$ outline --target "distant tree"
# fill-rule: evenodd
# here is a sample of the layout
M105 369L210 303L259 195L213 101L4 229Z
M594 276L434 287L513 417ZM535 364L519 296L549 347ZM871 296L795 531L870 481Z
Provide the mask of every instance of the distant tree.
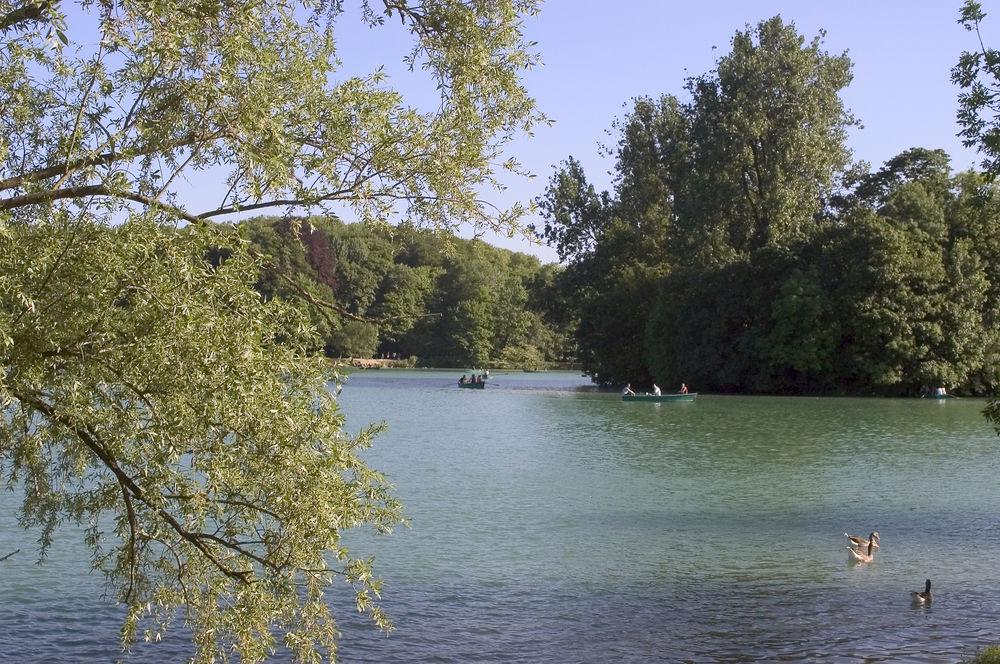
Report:
M370 358L374 356L378 343L378 327L371 323L360 321L349 320L343 322L341 326L331 334L328 350L329 354L344 357L351 357Z
M536 346L528 344L513 346L506 346L498 358L499 365L506 368L512 368L517 369L521 368L534 369L544 366L545 358Z
M647 324L663 271L640 262L629 262L614 266L614 271L603 279L579 304L579 321L576 337L583 366L596 384L609 385L626 383L647 384L653 377L648 367ZM650 338L657 343L666 343L667 337L653 334Z
M316 331L315 339L308 348L312 353L330 348L332 333L338 329L341 322L337 316L331 316L330 312L310 304L305 298L326 302L336 302L338 286L336 271L337 259L331 248L331 234L341 225L335 220L316 218L310 221L297 218L273 218L266 217L249 220L240 224L240 229L251 243L254 251L266 264L259 272L256 288L265 299L283 298L287 304L296 308L307 318Z
M600 384L647 382L645 330L648 312L656 293L656 285L666 269L666 236L672 213L672 173L662 153L673 151L682 122L676 100L668 96L657 100L636 98L632 111L614 127L620 132L617 145L608 152L616 158L614 196L606 192L599 193L589 184L580 164L571 158L551 177L548 189L539 202L545 225L535 233L554 248L568 265L555 282L564 301L573 303L571 318L578 319L576 335L577 353L586 371Z
M596 247L605 230L607 222L607 209L609 205L607 194L599 194L589 182L579 161L570 156L551 178L545 193L538 201L545 221L541 228L535 227L536 235L556 251L560 261L572 263L586 258Z
M365 317L375 303L385 277L389 272L394 262L394 249L391 242L382 233L374 233L362 224L350 224L343 228L341 232L331 238L331 250L337 257L336 277L338 284L338 300L350 313Z
M379 292L376 297L376 302L371 311L372 316L380 321L378 329L380 339L393 345L398 350L401 339L423 317L440 315L428 311L427 306L434 290L437 275L441 269L428 266L411 267L400 263L394 263L383 277ZM403 349L408 355L410 349Z
M816 219L849 160L844 136L855 120L845 108L838 94L851 80L851 63L845 55L831 56L821 49L821 36L807 44L792 26L775 17L734 35L731 52L719 59L715 70L687 81L691 102L683 103L673 96L636 99L627 117L614 124L620 138L609 153L615 157L615 193L597 193L587 180L579 163L571 158L553 175L545 195L538 201L546 224L538 233L568 265L560 280L577 304L579 353L585 368L600 383L644 382L650 379L649 359L653 353L661 370L675 365L662 355L684 350L667 332L702 335L714 325L672 325L665 319L666 311L683 311L664 300L680 296L670 289L686 280L660 282L662 276L689 268L711 270L737 261L753 265L752 252L795 244L816 230ZM734 389L750 378L727 379ZM652 323L650 315L660 305L663 309ZM675 375L660 375L664 382L675 380ZM692 284L688 294L704 291Z
M946 152L940 149L911 148L887 161L884 166L874 173L864 173L856 182L851 193L852 204L863 204L877 210L885 204L890 194L905 182L919 182L926 191L941 199L948 195L951 184L951 174L950 159Z
M561 279L564 270L556 264L545 264L531 275L527 284L528 294L528 308L539 316L537 331L529 332L533 343L541 350L547 361L563 361L576 358L578 354L573 337L578 321L578 310Z
M661 296L649 318L650 369L662 382L679 376L704 388L720 391L798 393L916 394L920 385L948 385L974 394L992 391L997 385L996 281L998 229L989 215L997 209L993 192L973 173L952 178L946 157L937 151L913 148L890 160L881 169L860 177L837 214L798 242L759 249L745 258L715 267L694 265L673 270L663 282ZM656 344L653 337L675 338L688 332L683 345Z
M673 255L680 259L712 263L733 259L770 244L788 244L809 232L825 198L849 160L845 131L856 123L838 94L852 81L851 63L846 54L830 55L821 49L823 33L807 44L792 24L775 17L734 35L731 52L719 59L715 70L689 80L687 86L693 100L685 111L688 118L687 144L691 146L683 162L685 184L675 204L677 215L670 234Z
M597 192L572 156L553 176L539 204L545 223L536 233L553 247L567 266L559 282L577 304L579 354L586 370L600 383L646 382L651 378L649 359L652 352L660 369L672 365L655 346L675 344L665 329L702 335L707 328L670 325L665 313L681 309L657 300L675 297L670 284L680 286L684 278L660 288L662 276L693 266L709 270L735 262L753 264L752 252L795 244L816 230L818 218L850 159L845 140L847 129L855 123L838 94L851 80L851 61L844 55L830 55L822 50L821 35L808 44L791 25L776 16L734 35L731 52L720 58L714 71L687 80L691 101L684 104L674 96L635 99L628 115L614 125L619 141L607 152L615 158L613 194ZM649 317L662 304L654 324ZM692 283L688 293L703 292ZM743 385L746 376L729 384ZM676 376L660 376L665 383Z

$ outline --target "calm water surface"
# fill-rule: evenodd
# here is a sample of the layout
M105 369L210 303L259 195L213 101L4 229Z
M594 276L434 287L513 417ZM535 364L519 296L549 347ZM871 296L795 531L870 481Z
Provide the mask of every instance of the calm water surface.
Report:
M351 612L349 595L335 596L342 632L342 662L473 662L872 661L955 662L1000 638L1000 443L980 414L984 402L702 396L690 404L623 404L615 395L592 391L576 373L496 374L485 391L457 390L455 372L377 371L353 374L341 397L350 430L383 418L390 426L369 455L372 464L390 474L413 525L386 538L358 532L348 538L356 553L371 552L387 582L383 604L398 627L388 638ZM87 573L87 552L65 535L43 567L34 565L33 538L14 525L13 499L0 498L0 555L20 546L23 553L0 564L0 661L106 662L115 658L119 610L101 597L102 579ZM866 533L874 528L882 534L882 547L872 565L849 566L843 532ZM182 662L189 653L182 638L137 650L131 661ZM912 607L908 597L928 576L935 583L932 607Z

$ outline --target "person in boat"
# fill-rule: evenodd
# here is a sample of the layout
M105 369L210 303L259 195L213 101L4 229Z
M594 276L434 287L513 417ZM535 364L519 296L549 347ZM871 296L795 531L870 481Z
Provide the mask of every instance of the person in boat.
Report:
M679 392L681 394L688 394L689 392L688 388L686 384L682 383Z
M947 392L945 387L944 386L940 386L935 389L935 396L942 397L943 397L947 396Z
M458 381L460 385L463 385L467 383L468 382L467 379L466 375L462 374L464 375Z
M660 396L661 394L661 389L654 383L652 386L652 394L655 396Z
M631 395L635 395L635 392L631 389L630 384L626 384L622 391L622 396Z

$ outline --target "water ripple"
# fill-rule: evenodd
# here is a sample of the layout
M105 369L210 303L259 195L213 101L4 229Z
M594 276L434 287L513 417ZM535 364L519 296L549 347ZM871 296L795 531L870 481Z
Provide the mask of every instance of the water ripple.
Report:
M501 375L483 392L457 390L450 373L384 372L353 374L340 399L352 430L388 416L389 430L369 453L369 461L390 475L414 525L388 538L352 533L347 539L360 555L376 554L377 569L387 580L383 605L398 628L386 637L353 611L350 593L343 588L331 598L343 634L339 658L345 663L604 662L955 662L999 638L994 630L1000 603L1000 488L1000 449L975 400L935 403L907 400L702 397L690 404L623 404L616 395L582 390L584 380L569 374ZM101 579L83 573L88 558L70 533L61 537L44 567L22 554L0 565L0 651L9 662L110 662L119 656L116 637L122 610L103 600ZM126 662L181 662L192 652L182 631L160 644L139 646ZM843 532L865 533L878 528L883 546L871 565L849 565ZM31 550L37 535L18 530L8 495L0 512L0 534L5 547ZM908 596L932 577L935 597L929 607L913 607Z

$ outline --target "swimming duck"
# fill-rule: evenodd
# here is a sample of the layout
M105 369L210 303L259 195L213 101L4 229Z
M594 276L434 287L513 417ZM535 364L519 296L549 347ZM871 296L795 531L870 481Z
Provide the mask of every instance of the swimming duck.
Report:
M911 593L911 597L914 604L929 604L932 598L931 593L931 582L928 578L925 583L925 588L923 592L913 591Z
M853 546L848 546L846 547L849 552L849 557L853 562L862 563L871 563L874 559L874 555L873 550L875 545L874 540L874 532L870 537L868 542L867 551L858 549Z
M874 542L874 548L879 548L880 537L878 531L873 531L868 538L865 538L844 533L844 534L850 541L852 546L858 549L862 549L868 545L869 541Z

